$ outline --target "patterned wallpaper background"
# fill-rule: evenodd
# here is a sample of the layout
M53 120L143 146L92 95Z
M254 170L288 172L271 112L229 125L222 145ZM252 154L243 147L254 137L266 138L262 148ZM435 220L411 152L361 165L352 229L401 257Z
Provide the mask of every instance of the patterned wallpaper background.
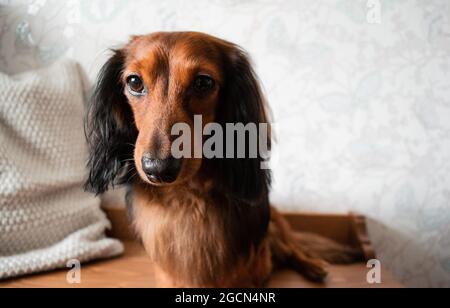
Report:
M272 107L277 127L277 158L274 163L275 182L272 199L281 209L335 212L357 211L370 218L370 234L383 265L388 268L406 285L418 287L433 286L450 286L450 2L446 0L205 0L192 1L172 0L161 1L147 0L0 0L0 71L15 73L47 65L63 57L71 57L80 62L87 77L86 89L108 55L108 47L118 47L126 41L129 35L164 30L192 30L210 33L238 43L251 53Z

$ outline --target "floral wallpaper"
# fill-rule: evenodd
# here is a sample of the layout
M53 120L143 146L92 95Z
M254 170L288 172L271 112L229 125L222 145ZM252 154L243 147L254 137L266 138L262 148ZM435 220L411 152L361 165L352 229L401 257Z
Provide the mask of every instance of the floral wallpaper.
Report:
M177 0L156 1L152 0L0 0L0 71L15 73L47 65L63 57L71 57L80 62L86 74L86 90L108 55L108 48L121 46L130 35L165 30L192 30L210 33L238 43L251 53L272 107L276 124L278 144L273 166L275 177L272 201L282 209L293 210L336 212L357 211L370 219L370 234L383 265L388 268L408 287L450 287L450 2L446 0L212 0L187 1Z

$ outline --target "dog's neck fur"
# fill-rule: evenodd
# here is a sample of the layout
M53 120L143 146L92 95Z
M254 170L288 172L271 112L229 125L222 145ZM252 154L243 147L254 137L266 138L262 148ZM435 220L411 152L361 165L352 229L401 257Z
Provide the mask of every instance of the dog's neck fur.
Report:
M239 266L248 266L249 257L254 254L256 249L260 249L260 242L266 233L269 216L268 205L252 206L230 200L226 195L215 190L213 181L207 181L197 178L181 185L162 187L154 187L140 182L133 185L128 202L132 207L133 224L153 262L164 272L170 276L177 277L176 281L184 281L184 286L210 286L221 285L225 283L219 280L229 276L230 269ZM226 272L218 272L219 269Z

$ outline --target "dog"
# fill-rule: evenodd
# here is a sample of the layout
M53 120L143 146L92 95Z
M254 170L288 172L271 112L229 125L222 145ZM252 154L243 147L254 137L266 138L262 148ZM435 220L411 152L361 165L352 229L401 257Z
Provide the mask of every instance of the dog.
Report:
M269 123L268 108L259 82L246 52L237 45L209 35L195 32L161 32L133 37L124 48L116 50L101 70L87 114L86 133L89 146L89 176L85 185L85 189L100 195L115 185L128 186L127 202L132 223L155 268L156 281L160 287L263 287L277 267L290 267L313 281L323 281L327 275L326 262L351 263L359 254L349 248L312 235L295 233L281 215L269 203L271 173L262 167L263 157L251 158L175 158L171 150L175 137L170 129L178 122L194 126L194 116L201 114L204 126L213 122L224 126L228 123ZM271 130L264 141L271 145ZM233 146L225 142L225 147Z

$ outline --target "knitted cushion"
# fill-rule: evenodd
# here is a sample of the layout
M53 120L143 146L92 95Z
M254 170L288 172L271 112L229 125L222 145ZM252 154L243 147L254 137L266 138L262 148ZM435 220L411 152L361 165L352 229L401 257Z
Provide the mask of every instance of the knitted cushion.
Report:
M76 64L68 61L57 63L46 69L11 77L0 73L0 279L65 267L68 260L76 259L81 262L118 255L123 251L123 247L118 241L105 238L104 231L110 225L100 208L98 199L83 191L82 185L85 174L86 149L82 122L83 114L83 95L81 78Z

